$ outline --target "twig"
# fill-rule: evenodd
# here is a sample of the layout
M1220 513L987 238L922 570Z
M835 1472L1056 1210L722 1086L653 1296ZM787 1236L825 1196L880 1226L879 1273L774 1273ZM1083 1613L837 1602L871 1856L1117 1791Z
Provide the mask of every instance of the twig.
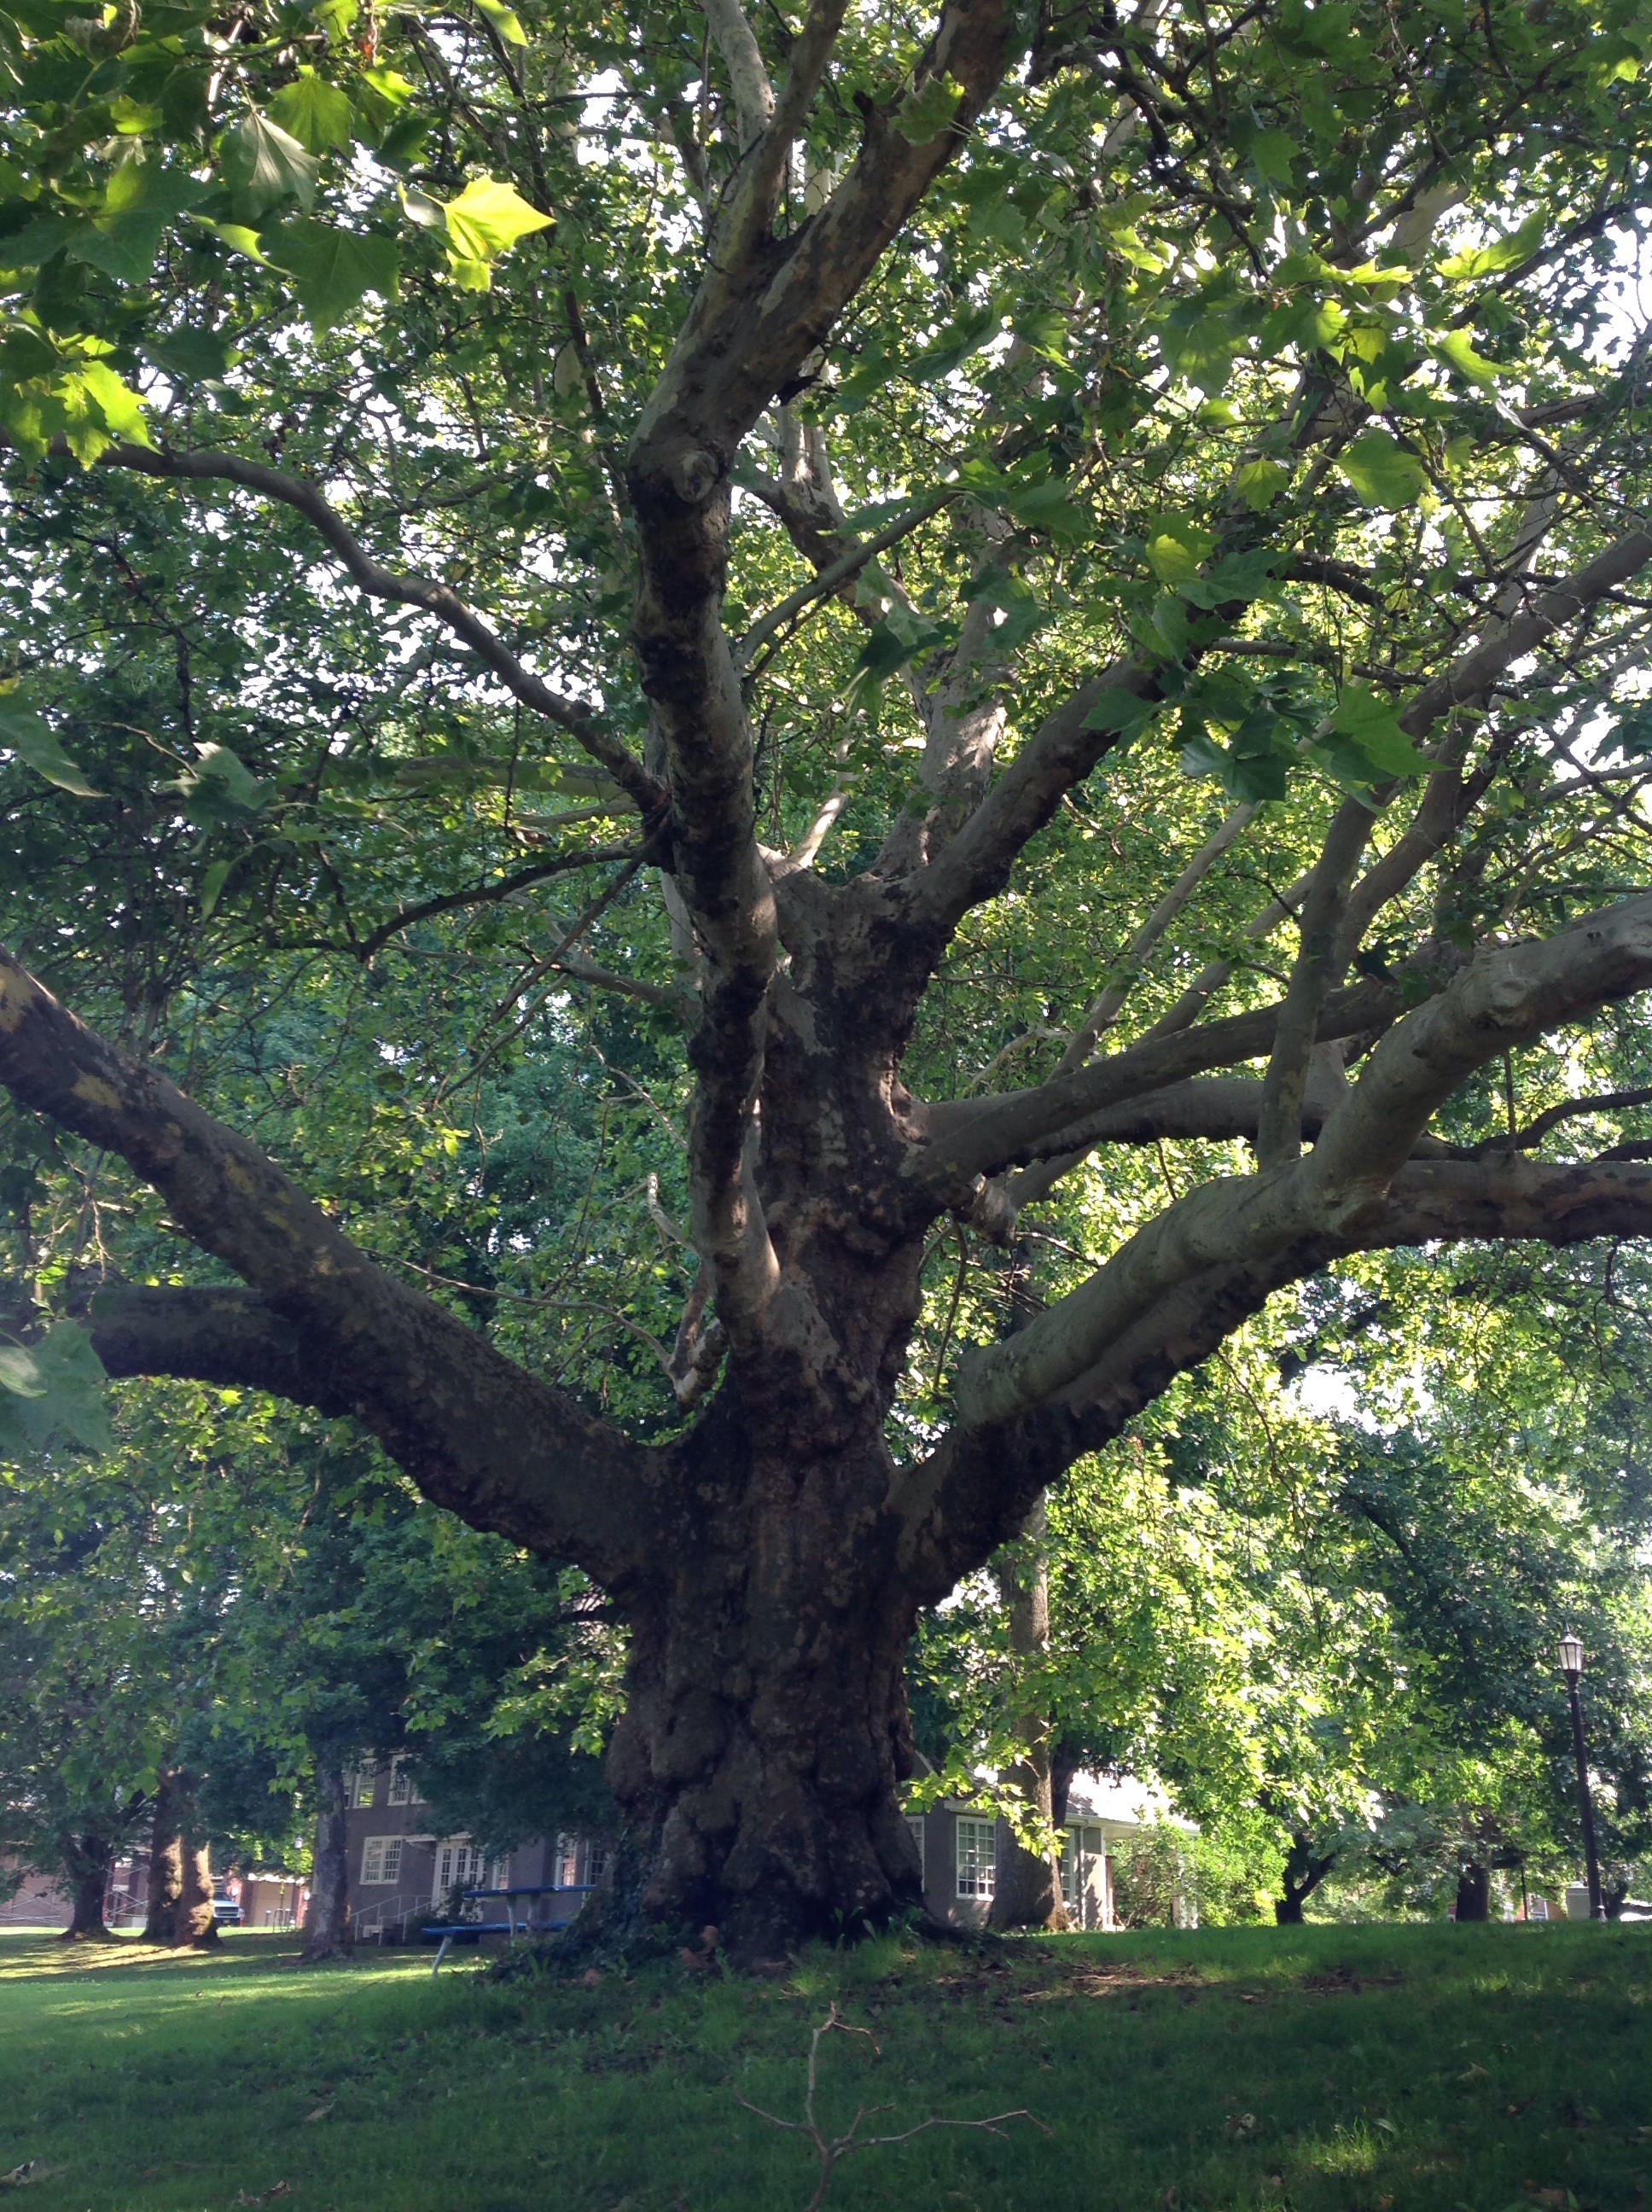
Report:
M973 2129L1001 2135L1004 2122L1023 2118L1048 2136L1052 2131L1030 2112L1020 2107L972 2121L932 2117L896 2133L864 2137L858 2132L864 2120L895 2108L889 2104L858 2108L845 2133L835 2137L829 2136L818 2123L815 2111L819 2052L823 2038L834 2031L865 2039L876 2057L882 2054L870 2031L843 2021L832 2002L825 2021L812 2032L807 2066L807 2083L803 2120L788 2120L757 2106L736 2092L736 2102L766 2122L783 2130L804 2134L814 2143L819 2160L819 2179L805 2212L820 2212L838 2163L855 2151L905 2142L933 2128Z

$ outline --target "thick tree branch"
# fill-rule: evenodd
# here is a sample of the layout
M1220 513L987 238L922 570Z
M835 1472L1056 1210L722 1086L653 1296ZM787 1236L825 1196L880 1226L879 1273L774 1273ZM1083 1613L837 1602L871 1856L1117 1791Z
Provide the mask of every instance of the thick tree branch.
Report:
M962 1570L1015 1534L1031 1498L1084 1453L1102 1449L1176 1377L1200 1364L1279 1289L1353 1252L1454 1242L1528 1239L1563 1248L1602 1237L1652 1237L1652 1168L1604 1160L1557 1166L1506 1157L1493 1160L1412 1162L1396 1173L1382 1206L1351 1236L1320 1233L1252 1261L1219 1267L1176 1285L1136 1316L1100 1358L1049 1402L1001 1425L953 1431L930 1457L903 1473L892 1496L903 1561L920 1580L928 1602L946 1595Z
M762 137L774 112L774 95L758 44L738 0L701 0L701 8L726 68L734 99L739 149L744 155Z
M446 1310L380 1270L262 1151L206 1114L154 1068L131 1061L85 1027L8 955L0 952L0 1080L19 1103L124 1160L162 1195L185 1235L240 1275L264 1301L261 1312L245 1304L208 1316L245 1348L261 1329L271 1376L279 1370L276 1323L292 1332L309 1370L303 1401L349 1410L375 1433L430 1497L473 1522L580 1563L606 1580L635 1571L647 1454L515 1365ZM179 1342L186 1310L174 1304L169 1323Z
M1181 1284L1229 1266L1267 1265L1277 1254L1328 1236L1357 1244L1436 1108L1480 1064L1546 1030L1652 983L1652 895L1584 918L1550 939L1484 952L1436 999L1395 1025L1376 1048L1357 1085L1326 1121L1313 1152L1281 1170L1245 1179L1216 1179L1198 1188L1129 1240L1098 1273L1010 1339L968 1356L955 1395L964 1426L993 1426L1067 1389L1141 1314Z

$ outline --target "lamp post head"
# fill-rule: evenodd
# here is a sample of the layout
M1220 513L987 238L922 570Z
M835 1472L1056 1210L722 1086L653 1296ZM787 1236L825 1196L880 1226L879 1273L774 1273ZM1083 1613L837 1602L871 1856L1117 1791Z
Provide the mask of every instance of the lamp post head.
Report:
M1560 1662L1564 1672L1570 1678L1580 1676L1584 1665L1584 1650L1580 1639L1569 1632L1561 1638L1559 1648Z

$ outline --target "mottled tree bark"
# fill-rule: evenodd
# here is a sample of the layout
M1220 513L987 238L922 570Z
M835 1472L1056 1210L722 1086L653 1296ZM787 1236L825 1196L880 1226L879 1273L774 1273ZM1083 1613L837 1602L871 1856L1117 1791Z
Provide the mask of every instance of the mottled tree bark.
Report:
M302 1958L307 1964L350 1956L354 1946L349 1904L345 1780L342 1766L336 1761L318 1765L315 1778L318 1813L315 1849L310 1896L304 1922Z
M162 1774L156 1795L147 1881L146 1918L142 1938L147 1943L172 1946L177 1942L177 1912L184 1886L184 1846L182 1827L185 1801L178 1774L171 1769Z
M211 1948L222 1940L212 1907L214 1890L210 1844L203 1839L185 1837L182 1857L182 1883L176 1909L173 1942L175 1947Z

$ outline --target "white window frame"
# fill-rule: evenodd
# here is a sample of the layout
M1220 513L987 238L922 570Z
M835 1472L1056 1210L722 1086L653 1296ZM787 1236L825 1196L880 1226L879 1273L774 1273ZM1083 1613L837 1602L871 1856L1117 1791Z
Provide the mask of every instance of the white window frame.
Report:
M556 1834L555 1848L555 1885L558 1889L579 1887L580 1854L580 1837L565 1832Z
M990 1901L996 1894L997 1820L959 1815L956 1821L956 1875L957 1896Z
M351 1778L349 1799L350 1807L356 1809L369 1808L374 1805L377 1775L377 1769L369 1765L356 1769Z
M392 1806L410 1806L422 1802L414 1785L411 1775L402 1761L398 1760L392 1764L386 1802Z
M482 1855L466 1835L440 1838L435 1845L432 1904L439 1908L454 1887L480 1887L484 1864Z
M404 1839L401 1836L367 1837L363 1842L360 1887L396 1886L399 1881Z
M905 1815L907 1824L915 1843L920 1862L920 1882L926 1881L926 1820L923 1814Z

